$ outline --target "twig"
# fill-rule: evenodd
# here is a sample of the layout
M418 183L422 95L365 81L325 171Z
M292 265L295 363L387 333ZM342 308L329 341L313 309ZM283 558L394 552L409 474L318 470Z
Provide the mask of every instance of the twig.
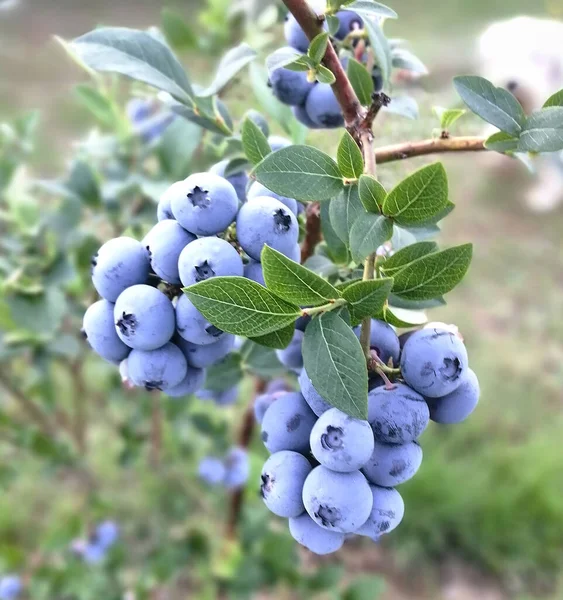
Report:
M0 371L0 383L8 392L20 405L27 414L39 428L45 434L54 440L57 436L57 432L56 428L47 415L34 401L29 398L13 385L9 377L2 371Z
M487 138L468 136L464 137L455 137L447 139L431 139L412 142L406 142L390 146L378 148L375 152L377 163L381 164L429 154L457 152L480 151L486 150L484 144Z
M301 262L304 263L309 257L313 255L316 247L322 238L322 234L320 214L320 202L313 202L307 205L305 213L306 214L305 237L302 243L301 250Z
M238 446L244 449L248 448L251 442L255 426L254 409L254 402L257 396L264 392L266 385L266 380L256 377L254 389L254 396L246 408L243 418L238 440ZM227 535L228 539L235 539L244 501L244 487L233 491L230 498L228 519L227 524Z

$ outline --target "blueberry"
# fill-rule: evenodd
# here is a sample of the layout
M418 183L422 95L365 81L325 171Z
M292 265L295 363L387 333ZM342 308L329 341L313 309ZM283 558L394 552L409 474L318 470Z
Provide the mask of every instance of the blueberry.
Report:
M141 98L133 98L126 104L126 114L130 122L134 124L137 124L151 117L154 112L155 106L154 102L150 100Z
M238 208L238 198L234 187L225 179L213 173L197 173L189 176L183 183L183 194L173 195L171 202L171 206L174 216L185 229L197 235L214 235L223 231L234 221Z
M271 455L264 465L261 475L261 495L269 510L280 517L297 517L305 511L302 498L303 486L306 478L312 469L311 465L307 459L299 453L291 451L281 451Z
M200 345L189 342L179 335L174 338L174 343L179 346L186 358L189 366L200 369L207 368L221 361L234 349L235 341L235 336L225 333L219 337L218 341L208 345Z
M323 127L317 124L310 118L305 106L305 104L298 106L293 106L292 109L293 114L297 121L310 129L319 129Z
M297 542L316 554L321 555L329 554L337 551L342 547L345 538L344 534L334 531L329 531L317 525L306 512L300 516L289 519L289 527L291 535Z
M179 384L170 388L166 389L165 393L168 397L177 398L188 396L196 392L204 383L206 375L205 369L195 368L188 365L187 374Z
M388 444L376 442L372 456L363 467L362 471L368 480L375 485L386 487L393 487L402 483L412 478L416 473L421 465L423 454L422 449L418 443L412 442L405 444Z
M169 342L157 349L148 351L140 350L133 350L128 358L129 377L136 386L143 387L148 390L159 390L166 391L180 384L187 374L187 362L181 350L175 345Z
M322 83L317 83L309 93L305 106L309 118L317 125L326 128L335 128L344 126L344 119L338 102L330 85Z
M369 485L365 477L358 471L347 473L335 472L321 465L312 470L305 482L303 490L303 499L306 510L311 518L320 526L331 531L336 531L342 533L350 533L355 531L365 523L369 516L372 508L373 498Z
M268 136L268 142L273 152L292 145L291 141L284 137L275 135Z
M175 120L176 116L174 113L168 112L161 112L138 124L138 125L135 129L137 133L146 144L157 140L162 136L170 124Z
M287 392L292 391L292 389L286 380L282 378L277 378L268 382L266 386L265 392L268 394L273 394L281 392Z
M261 424L264 416L267 410L277 399L275 395L271 393L267 393L259 395L255 398L254 405L254 413L255 419L258 424Z
M307 52L309 45L309 40L291 13L288 13L284 26L284 34L288 45L304 53ZM309 3L311 7L317 14L321 14L325 7L325 0L317 0ZM323 28L326 32L328 28L326 20L323 20Z
M378 356L385 364L389 364L389 360L392 359L393 365L397 366L399 362L400 352L400 344L398 336L392 327L388 324L380 320L372 319L370 333L370 347L377 352Z
M298 240L299 228L295 215L287 207L277 200L269 197L260 197L243 205L240 210L237 217L237 235L239 243L245 252L252 258L259 261L262 249L266 244L283 254L287 255L295 251L295 246Z
M283 450L292 450L302 453L309 452L309 437L316 418L300 393L286 393L279 398L267 409L262 422L262 441L271 454Z
M142 244L146 249L149 255L150 263L153 270L162 280L174 284L180 284L178 260L182 251L192 242L196 240L195 236L188 232L178 224L175 220L167 219L159 222L150 230L143 240Z
M294 199L279 195L267 188L259 182L255 181L248 190L248 201L250 202L258 198L265 197L270 197L279 201L292 211L293 215L297 215L298 205L297 201Z
M95 530L95 538L98 545L103 548L106 549L110 547L116 543L119 537L119 529L115 521L107 520L98 525Z
M324 466L334 471L343 472L351 472L361 468L369 459L372 455L374 446L374 434L368 422L353 418L336 408L331 408L320 416L312 429L310 439L311 450L316 459Z
M239 392L238 386L234 386L223 390L213 390L204 388L197 391L195 394L200 400L207 401L212 400L217 406L227 406L235 403L238 398Z
M115 302L117 298L124 290L133 285L145 283L148 277L150 268L148 256L145 249L141 243L129 237L119 237L110 240L103 245L92 260L92 280L95 288L102 297L111 302Z
M436 398L427 398L427 402L429 407L431 420L443 424L454 424L459 423L466 419L475 409L479 401L480 389L478 379L474 371L468 368L463 381L454 391L442 397Z
M226 179L235 189L238 199L242 202L246 202L246 189L248 181L248 176L244 170L238 171L225 177L225 170L230 161L226 159L212 166L209 170L212 173L220 176Z
M302 71L294 71L282 67L275 70L270 74L269 83L272 89L274 96L282 103L293 106L304 105L308 94L315 84L307 80L307 73Z
M237 447L233 447L227 454L224 461L226 469L224 484L227 489L236 489L242 487L247 482L250 470L249 460L247 451L245 449Z
M383 76L381 70L378 66L375 66L372 71L372 79L374 86L374 92L382 92L384 85L384 81Z
M242 260L234 247L225 240L215 237L204 237L196 240L184 248L179 257L178 265L180 278L183 285L188 286L211 278L215 276L243 276L243 265Z
M19 596L22 591L22 585L20 577L13 575L5 575L0 580L0 600L14 600Z
M176 307L176 312L177 330L180 336L188 341L198 345L205 345L217 343L225 333L210 323L196 308L185 294L179 297Z
M295 328L300 330L304 332L307 326L311 320L311 316L305 315L298 318L295 323Z
M358 14L352 11L343 10L337 12L336 15L339 20L339 27L334 37L339 40L343 40L350 32L364 28L363 27L363 20Z
M404 515L404 502L400 494L395 489L370 485L371 492L373 496L373 503L371 511L366 521L355 533L373 538L389 532L396 528L400 523Z
M106 300L103 299L96 302L89 307L84 315L83 324L83 331L89 344L95 352L103 358L113 363L119 362L126 358L131 349L121 341L116 332L114 321L114 305Z
M117 334L124 343L134 349L143 350L153 350L161 347L171 339L175 329L175 319L173 306L169 299L159 290L147 285L135 285L125 290L118 298L114 307L114 321Z
M263 286L266 285L264 280L263 271L262 267L260 263L251 259L244 267L244 275L245 277L258 283Z
M385 386L377 387L368 393L368 420L374 432L376 441L385 443L398 444L405 444L413 441L419 437L427 426L429 419L429 412L428 407L422 396L406 385L397 382L389 389Z
M199 477L206 483L212 485L218 485L224 481L226 473L226 467L221 459L214 457L205 457L199 462L198 473Z
M297 242L287 253L286 255L287 257L295 262L300 263L301 261L301 250L300 246Z
M402 375L408 385L426 397L441 397L451 393L463 382L468 368L468 358L466 349L460 338L453 333L442 329L422 329L413 334L406 342L402 353L400 365Z
M304 335L302 331L296 329L293 334L292 340L286 348L275 350L278 359L284 367L295 372L299 373L303 366L302 344Z
M183 198L185 194L185 186L184 181L178 181L171 185L161 196L157 208L157 217L158 221L175 218L171 207L172 199L176 197Z
M416 333L416 329L411 331L406 332L402 333L399 337L399 340L401 351L409 338L415 333Z
M298 382L303 396L315 415L320 416L332 407L329 403L325 401L315 389L304 368L303 368L298 378Z
M97 564L101 562L104 558L107 550L101 546L95 543L90 542L85 544L82 554L82 559L88 564Z

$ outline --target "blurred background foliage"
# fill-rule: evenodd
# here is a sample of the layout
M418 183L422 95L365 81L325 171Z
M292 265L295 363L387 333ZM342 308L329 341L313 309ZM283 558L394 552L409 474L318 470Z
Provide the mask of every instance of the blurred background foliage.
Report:
M24 577L26 597L42 599L271 597L280 598L448 598L563 597L560 576L563 565L563 455L561 449L563 369L562 209L545 215L529 212L521 198L532 177L524 168L512 170L509 176L490 168L489 156L444 157L450 180L450 197L458 206L440 238L446 245L469 239L475 243L474 262L464 283L432 317L459 325L482 385L482 402L473 417L458 428L430 427L423 436L424 462L417 476L400 488L408 510L401 527L379 545L358 541L327 560L297 550L284 525L266 512L255 486L266 453L257 439L251 447L251 472L239 540L225 539L226 492L204 486L197 478L197 463L205 454L220 453L234 437L253 388L250 380L242 384L236 406L220 407L198 400L162 402L157 395L123 389L118 372L89 352L79 333L82 314L95 297L89 278L90 257L103 241L122 232L139 238L154 221L156 200L169 183L217 162L228 148L186 121L176 119L162 137L149 140L131 125L124 108L131 96L153 98L151 90L108 78L97 85L69 61L51 35L70 39L100 24L162 28L194 80L204 85L223 51L243 39L264 54L281 44L281 7L256 0L192 2L33 0L0 3L0 236L0 574L16 572ZM472 72L475 38L490 21L521 14L563 18L561 3L530 0L414 3L398 0L390 3L401 19L386 26L387 35L408 39L432 73L409 90L420 105L418 121L385 115L377 122L378 145L428 137L436 125L431 107L457 105L451 75ZM118 521L122 535L103 563L89 566L73 556L69 545L106 517ZM250 108L262 109L257 69L246 72L221 95L236 120ZM431 158L382 166L378 174L387 186ZM338 133L310 132L306 140L334 154ZM271 119L272 132L297 139L305 132L284 118L286 129ZM464 117L453 133L478 133L483 125Z

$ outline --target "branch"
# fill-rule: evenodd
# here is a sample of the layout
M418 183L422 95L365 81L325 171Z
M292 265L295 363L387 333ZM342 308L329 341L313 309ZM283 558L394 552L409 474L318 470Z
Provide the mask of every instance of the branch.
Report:
M378 148L375 152L376 159L379 164L420 156L437 153L461 152L474 151L482 151L487 150L484 145L487 138L467 136L465 137L457 137L446 139L433 139L411 142L406 142L390 146Z
M335 81L332 85L333 91L341 107L346 126L355 139L358 139L357 132L360 123L364 116L365 112L351 85L338 56L330 40L323 59L323 64L335 75ZM318 16L305 0L283 0L284 4L293 15L310 41L323 31L324 16Z
M322 238L322 234L320 214L320 206L319 202L312 202L306 206L305 215L306 213L305 236L301 248L301 263L304 263L309 257L313 255L316 247Z
M55 439L57 436L56 428L48 417L39 406L24 394L12 384L10 379L4 372L0 372L0 383L19 404L41 431L50 438Z
M244 412L241 428L238 441L238 446L246 450L250 445L255 426L254 409L254 401L256 397L264 392L266 385L266 380L256 377L254 389L254 396ZM244 501L244 487L234 490L230 498L229 513L227 524L227 537L230 539L235 539Z

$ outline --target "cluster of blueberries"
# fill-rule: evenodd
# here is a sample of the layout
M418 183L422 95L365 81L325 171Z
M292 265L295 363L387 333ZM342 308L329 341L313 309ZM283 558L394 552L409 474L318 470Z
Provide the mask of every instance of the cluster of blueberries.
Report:
M367 420L356 419L329 405L314 387L303 367L298 378L300 392L289 392L280 387L257 398L255 406L256 419L261 423L262 439L271 455L264 465L261 476L261 494L268 509L277 515L289 519L289 529L295 540L316 554L327 554L339 550L346 538L355 534L369 537L374 540L396 528L404 516L404 501L395 487L414 476L422 462L422 450L417 440L431 420L446 424L461 422L475 409L479 398L479 386L476 375L468 366L467 351L456 330L438 322L398 337L393 328L381 321L372 320L371 349L385 365L401 365L401 380L392 383L378 375L370 376ZM293 344L279 357L290 370L297 371L303 364L300 352L301 331L296 330Z
M16 575L6 575L0 578L0 600L15 600L19 597L21 593L23 588L21 578Z
M329 84L309 81L307 73L302 71L295 71L282 67L272 72L269 80L269 84L278 101L291 106L296 119L310 129L331 128L336 128L344 126L344 119L338 102ZM307 52L310 42L293 15L289 14L285 23L284 30L286 40L289 46L301 52ZM357 13L344 9L336 14L339 20L339 27L334 36L337 40L343 40L352 32L363 28L363 20ZM376 65L371 72L375 90L379 91L384 87L380 69ZM362 62L367 62L367 55L364 51L361 55ZM346 56L341 61L346 65Z
M119 365L122 376L130 385L161 390L170 397L183 397L198 391L203 399L211 397L219 404L228 404L236 400L236 390L228 390L220 394L204 389L205 369L225 358L235 345L235 337L210 324L179 289L216 276L244 276L263 284L260 255L265 243L298 262L300 256L298 214L300 205L294 199L277 196L255 181L246 191L248 179L244 172L225 177L225 162L221 162L208 172L196 173L172 185L161 197L157 210L158 222L141 241L122 236L107 241L92 259L92 282L102 298L87 309L83 321L83 333L90 345L102 358ZM291 142L282 138L270 137L272 148L278 148ZM239 251L229 242L231 227L235 223Z
M126 109L126 115L132 125L134 133L138 135L145 143L150 143L160 138L166 129L175 119L176 115L164 107L154 99L134 98L128 102Z
M87 564L96 564L101 562L105 557L108 551L119 539L119 529L117 525L114 521L108 520L98 524L87 539L78 539L73 541L71 545L72 552Z

